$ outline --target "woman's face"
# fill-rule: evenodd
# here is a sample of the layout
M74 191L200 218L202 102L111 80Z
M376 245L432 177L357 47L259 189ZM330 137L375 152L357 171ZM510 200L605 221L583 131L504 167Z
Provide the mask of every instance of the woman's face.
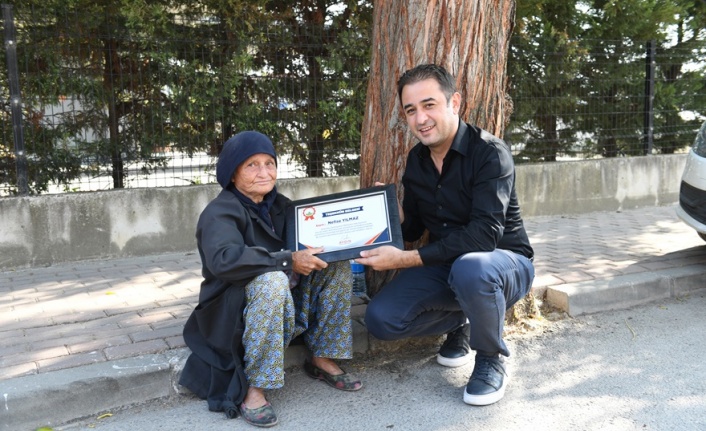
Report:
M255 154L244 161L236 170L232 177L232 181L236 189L256 203L260 203L266 194L274 188L276 180L277 172L275 159L271 156L267 154Z

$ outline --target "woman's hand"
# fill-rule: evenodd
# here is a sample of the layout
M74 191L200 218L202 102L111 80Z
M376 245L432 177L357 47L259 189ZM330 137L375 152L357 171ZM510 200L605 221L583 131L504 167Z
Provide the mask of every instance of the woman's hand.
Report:
M293 272L304 275L309 275L312 271L326 268L329 264L314 255L323 252L324 248L321 247L320 247L297 251L292 253L292 262Z

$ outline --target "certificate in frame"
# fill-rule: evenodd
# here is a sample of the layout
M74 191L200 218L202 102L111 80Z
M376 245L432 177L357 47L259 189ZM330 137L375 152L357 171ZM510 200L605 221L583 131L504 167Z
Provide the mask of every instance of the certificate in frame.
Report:
M286 238L288 249L294 251L323 246L325 251L316 255L327 263L360 257L360 251L386 245L391 245L404 250L404 243L402 237L396 188L394 184L355 190L294 201L287 209L286 224Z

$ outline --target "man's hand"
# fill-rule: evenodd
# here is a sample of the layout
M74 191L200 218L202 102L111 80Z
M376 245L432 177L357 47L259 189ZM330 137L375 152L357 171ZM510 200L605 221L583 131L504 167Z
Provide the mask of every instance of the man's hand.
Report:
M385 270L405 268L424 265L416 250L407 251L391 246L382 246L377 248L361 251L361 257L356 259L356 262L369 266L375 270Z
M312 271L324 269L329 265L325 262L314 255L323 252L324 248L319 246L318 248L314 248L297 251L292 253L292 268L295 273L305 275L309 275Z

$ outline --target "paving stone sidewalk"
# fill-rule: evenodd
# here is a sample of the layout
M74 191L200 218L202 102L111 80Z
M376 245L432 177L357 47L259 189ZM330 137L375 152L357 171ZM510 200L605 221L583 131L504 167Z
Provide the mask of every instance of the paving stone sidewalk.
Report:
M199 256L196 252L121 259L78 262L47 267L0 272L0 380L164 352L184 347L181 330L196 301L201 280ZM566 285L604 280L635 274L649 275L666 269L695 266L706 269L706 245L693 230L678 220L672 205L615 212L599 212L580 215L528 218L526 224L535 253L536 278L533 288L537 294Z

